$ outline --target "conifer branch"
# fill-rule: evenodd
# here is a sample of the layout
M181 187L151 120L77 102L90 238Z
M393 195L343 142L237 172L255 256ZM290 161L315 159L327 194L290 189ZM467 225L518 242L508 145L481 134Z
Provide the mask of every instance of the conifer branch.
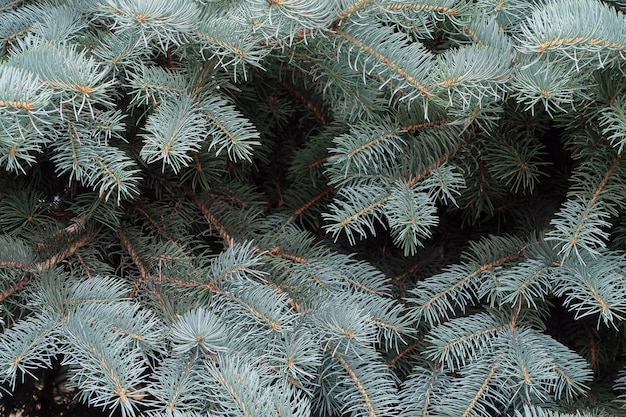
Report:
M182 248L181 247L178 242L174 240L164 228L154 219L139 206L137 205L133 208L141 214L160 235L173 244L178 248Z
M501 360L499 357L495 361L475 395L471 400L467 407L460 416L463 417L468 417L472 412L481 398L489 387L491 381L495 374L497 370L498 365Z
M443 154L435 161L431 164L424 168L421 172L414 176L408 181L408 185L413 185L421 181L426 177L434 170L440 166L453 157L460 147L464 146L467 142L467 138L462 138L456 145L450 148L447 152Z
M43 268L39 268L35 265L32 265L26 264L20 261L16 261L4 260L0 262L0 267L17 268L22 270L29 271L35 269L41 269Z
M332 184L329 186L320 193L295 210L293 213L293 217L297 217L324 198L326 196L334 191L335 186L336 185Z
M431 99L435 96L428 87L390 58L386 56L352 35L338 28L334 32L346 40L346 41L362 50L386 66L392 71L409 84L417 89L425 99Z
M431 127L443 125L451 122L451 119L439 119L441 120L436 120L419 123L410 124L408 125L404 125L398 128L398 133L409 132L413 132L417 131Z
M250 265L242 264L225 270L219 275L214 278L206 284L202 284L202 287L208 288L214 290L221 291L216 284L221 281L225 278L229 276L248 269Z
M56 381L59 359L65 386L76 388L77 400L124 417L167 415L416 417L509 415L532 417L617 414L613 400L626 398L626 370L615 372L626 316L626 237L623 153L626 149L626 40L624 1L584 0L510 1L482 0L284 0L206 1L186 0L26 1L0 0L0 382L18 398L34 398L18 380L32 374ZM611 407L584 396L614 377L614 392L601 386ZM5 414L28 414L7 404ZM40 414L51 414L42 400Z
M84 271L86 276L89 278L93 277L92 276L90 269L86 263L83 258L78 251L75 254L75 255Z
M253 305L236 296L229 292L220 289L219 293L231 301L238 304L253 314L257 318L261 321L272 331L278 332L282 331L280 322L273 320L269 317L268 317Z
M0 11L2 11L18 5L24 1L22 0L11 0L9 1L8 1L4 4L0 6Z
M32 279L32 275L26 273L22 279L14 283L8 288L0 292L0 303L6 299L14 294L18 291ZM0 263L0 267L2 266Z
M219 199L226 202L231 205L239 208L243 208L248 206L248 204L234 193L232 190L216 188L212 188L208 191L208 195Z
M612 175L617 166L621 161L623 153L619 153L610 166L588 201L586 209L582 214L574 232L568 243L572 246L576 245L578 238L591 209L595 206L599 199L599 197Z
M281 252L280 246L277 246L268 251L262 251L261 253L289 260L294 262L303 264L308 262L308 259L295 255ZM254 247L255 250L261 250L257 247Z
M424 405L422 413L422 417L428 417L429 413L428 414L431 401L431 397L433 396L434 386L437 376L441 367L441 363L437 362L434 369L432 371L431 376L428 383L428 387L424 397Z
M207 116L211 123L209 132L213 137L208 149L216 148L216 154L220 154L225 149L229 158L235 161L242 160L246 160L250 161L254 146L260 145L258 139L260 134L248 119L244 118L240 112L227 101L218 96L213 96L200 102L198 105L202 113Z
M306 312L306 310L301 306L292 298L291 297L287 291L286 291L276 283L274 282L270 282L270 286L279 294L284 295L286 295L288 302L288 304L292 309L294 311L301 314Z
M484 340L484 336L488 335L492 335L510 326L508 323L506 324L501 324L493 326L488 328L480 329L479 331L471 333L450 341L444 344L436 346L436 351L432 351L432 355L439 355L444 354L449 351L454 351L459 346L463 346L471 344L478 340Z
M330 154L326 156L325 157L310 163L307 166L308 169L311 170L319 166L324 164L328 159L334 156L336 156L336 154Z
M199 208L208 224L213 227L217 230L220 236L225 242L228 247L232 247L234 243L233 239L228 233L225 228L209 210L207 206L198 199L195 200L198 209Z
M556 227L547 234L546 241L556 241L559 248L559 254L563 255L564 259L573 251L579 259L583 259L585 253L596 255L595 247L604 246L604 240L609 236L602 229L610 224L605 220L610 216L607 211L614 202L605 197L605 190L622 160L623 151L614 158L597 186L586 196L577 195L565 202L556 217L550 223Z
M417 348L423 344L422 340L419 341L414 343L410 345L405 348L391 359L388 363L387 366L388 368L392 368L401 360L405 357L410 354Z
M130 240L122 230L121 228L117 228L117 234L120 239L122 246L130 256L133 262L139 271L139 278L135 281L129 297L133 298L142 285L150 279L150 273L136 250L133 246Z
M351 16L366 8L368 4L372 3L374 0L358 0L338 12L339 20L336 24L338 24L346 20Z
M219 374L218 376L218 380L228 391L232 397L239 406L242 413L244 417L255 417L250 411L245 401L241 399L237 391L234 386L231 382L226 380L226 379L223 375Z
M325 126L329 124L321 109L317 106L309 99L306 98L301 92L297 90L295 86L281 79L281 86L299 101L304 104L307 109L309 109L320 123Z
M466 25L467 26L463 26L463 28L464 32L468 34L473 41L477 44L482 47L486 46L484 41L480 38L478 37L477 33L473 29Z
M432 12L449 16L454 16L458 14L458 9L450 6L439 6L434 4L430 4L426 2L422 3L416 2L407 2L395 1L393 2L387 2L381 5L382 9L388 11L392 12L403 11L419 11Z
M98 228L90 232L85 233L80 236L75 240L66 248L62 251L41 262L39 262L35 265L37 270L43 270L52 268L57 265L64 260L71 256L75 254L77 250L91 241L97 235L100 229Z
M377 208L382 205L392 197L392 195L388 194L372 202L367 206L355 213L341 220L338 224L342 227L345 227L359 218L371 212Z
M335 357L346 372L355 385L362 398L367 410L367 417L378 417L379 415L369 395L367 390L357 375L355 371L345 359L333 345L329 342L327 342L329 349L333 352L333 356Z
M495 260L479 266L461 278L443 291L438 293L433 297L423 303L419 306L421 310L428 308L434 303L438 302L441 298L445 297L460 287L466 284L474 278L483 273L503 264L522 257L524 250L528 247L524 247L515 253Z

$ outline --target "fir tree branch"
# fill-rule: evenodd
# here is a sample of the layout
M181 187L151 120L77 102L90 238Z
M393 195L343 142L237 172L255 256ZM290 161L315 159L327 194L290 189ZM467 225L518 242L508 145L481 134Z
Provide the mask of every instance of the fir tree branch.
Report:
M209 210L207 206L199 199L196 199L195 202L198 208L199 208L208 224L213 227L217 230L220 236L224 241L228 247L232 247L234 244L232 237L228 233L225 228Z
M326 196L334 191L336 185L332 184L329 186L320 193L295 210L294 211L292 217L297 217L317 203L321 200Z
M438 374L441 368L441 365L438 361L435 365L428 383L428 387L425 394L423 411L422 413L422 417L428 417L429 413L429 407L431 403L431 398L433 397L435 384L436 380L437 380Z
M208 190L208 195L219 199L231 205L239 208L243 208L248 207L248 203L240 198L231 190L219 188L212 188Z
M408 346L390 360L387 365L388 368L392 368L395 367L396 363L398 362L415 350L417 348L422 345L423 345L423 340L420 340Z
M593 193L589 201L585 210L581 216L577 226L569 241L569 245L574 246L576 245L578 238L590 211L599 200L600 195L608 182L617 166L621 161L624 153L619 153L613 161L605 174Z
M610 180L614 179L616 170L622 160L624 150L615 156L598 185L593 189L588 198L576 194L577 199L571 198L566 201L551 223L555 228L548 233L546 241L556 241L559 248L559 254L564 256L563 260L573 251L581 262L586 252L597 256L596 246L605 247L604 241L609 235L601 229L609 225L606 219L610 215L606 210L611 207L612 201L607 204L606 200L608 200L604 194Z
M485 42L477 35L476 31L469 27L469 26L465 25L464 27L463 25L463 31L468 34L469 37L477 44L482 47L486 46Z
M75 254L75 255L84 271L86 276L89 278L93 277L92 276L90 269L86 263L83 258L77 250Z
M499 269L500 266L524 257L526 250L538 244L538 242L527 243L515 238L505 238L493 237L488 239L474 243L471 251L466 254L470 260L466 263L449 267L443 272L418 282L417 286L410 293L417 298L408 298L406 299L416 306L412 313L419 320L425 318L428 323L435 325L449 319L451 314L458 309L464 311L468 304L477 303L479 295L484 296L487 291L484 286L493 287L494 284L487 284L481 281L485 277L485 273L489 271L491 280L495 279L493 271Z
M608 66L610 62L621 56L626 49L624 23L625 19L623 13L618 13L606 3L590 0L561 0L546 4L536 9L520 29L521 35L519 49L525 53L534 53L545 54L553 52L565 62L573 62L577 69L597 61L601 67Z
M459 148L463 146L467 143L468 139L463 137L457 144L450 148L447 152L443 154L435 161L431 164L426 167L419 173L411 178L407 183L409 185L413 185L419 182L425 178L434 170L443 164L455 155Z
M206 284L202 284L202 287L214 290L219 292L223 291L216 285L225 278L232 275L236 274L242 271L247 271L250 265L246 264L242 264L240 265L236 265L235 267L229 268L225 270L219 275L214 278Z
M285 295L288 301L288 305L292 308L292 310L298 313L302 314L306 312L306 310L297 303L289 294L289 292L285 291L281 286L274 282L270 282L270 285L278 294Z
M337 28L334 32L351 44L362 50L387 67L394 73L409 84L418 90L425 99L432 99L434 95L429 88L397 63L389 57L378 51L364 42L360 40L351 34L344 31L344 30Z
M202 164L198 156L198 152L197 151L193 151L192 153L192 157L194 162L196 171L200 174L202 174L203 173L203 169Z
M301 92L297 90L295 86L291 84L286 82L284 79L280 81L282 87L287 91L299 101L304 104L307 109L309 109L320 123L325 126L329 124L321 109L316 105Z
M400 126L397 132L398 133L410 132L414 132L431 127L443 125L451 122L452 119L446 118L442 119L417 123L405 125Z
M385 2L380 6L383 10L391 12L406 11L422 11L446 15L451 17L455 16L459 13L458 9L451 6L443 6L426 2L407 2L394 0ZM449 1L449 3L458 3L455 1Z
M13 7L21 4L22 2L23 4L23 0L11 0L9 1L8 1L4 4L0 6L0 11L2 11Z
M477 276L498 266L522 257L524 251L529 246L525 246L515 253L495 260L491 262L481 265L461 278L442 292L437 294L420 305L420 309L426 309L432 304L437 302L441 299L473 279Z
M123 247L130 256L133 262L139 271L139 278L135 281L129 297L134 298L137 292L143 283L147 282L150 278L150 274L146 266L145 266L138 253L133 246L130 240L122 230L121 228L117 228L117 233L121 243Z
M338 12L339 20L334 25L338 25L342 22L347 20L351 16L365 9L369 4L373 2L373 0L358 0L353 3Z
M105 335L101 341L99 337L94 340L86 334L84 329L77 329L75 323L70 330L71 335L74 339L75 345L69 347L64 360L66 364L86 366L85 362L79 364L80 359L89 361L96 371L90 375L83 375L77 374L75 378L79 380L78 385L87 392L91 391L98 397L97 401L103 405L108 403L126 410L125 414L136 407L138 402L133 394L137 391L137 387L132 386L133 379L137 379L137 373L142 371L142 360L130 365L129 369L121 369L113 356L114 352L118 354L127 353L126 361L139 358L137 353L125 351L117 344L113 352L107 352L105 346L100 345L101 342L111 342L112 337Z
M275 0L218 1L176 0L0 0L0 375L0 381L19 397L18 377L52 375L59 362L78 399L121 416L324 416L383 417L476 416L561 417L592 402L585 394L614 376L626 315L626 223L618 219L626 209L623 154L626 150L625 5L623 0ZM626 397L626 372L621 370L609 399ZM559 340L566 340L590 359L592 366ZM336 245L325 243L321 231L329 231ZM392 241L406 251L388 250Z
M214 290L217 287L206 284L199 282L189 280L185 280L171 277L167 275L160 273L160 281L170 283L183 287L189 287L202 288Z
M0 360L3 373L2 382L8 382L9 386L14 389L18 372L29 375L31 370L44 367L49 367L53 356L57 355L57 350L54 346L56 339L55 330L59 325L58 315L39 315L23 318L4 330L0 337L0 343L3 347L0 351Z
M367 219L367 216L372 216L376 221L380 219L379 213L380 207L393 197L393 193L388 192L380 188L374 188L367 193L358 194L358 192L352 188L343 188L340 193L350 200L347 202L340 202L341 206L331 205L330 208L335 213L331 214L323 214L324 218L332 221L327 229L332 232L335 238L336 238L341 230L346 230L350 242L354 242L353 229L362 239L368 235L365 231L366 226L373 233L373 219Z
M310 170L322 165L330 158L337 155L338 154L332 154L332 153L320 159L312 162L307 165L307 168Z
M209 132L213 137L208 149L216 148L216 152L219 156L222 150L226 149L229 158L235 161L244 159L250 161L254 146L261 145L257 139L261 136L253 124L247 119L230 103L219 96L211 96L198 103L202 113L208 117L212 123L212 127Z
M360 379L350 365L343 357L335 347L328 341L325 341L334 356L347 373L351 380L352 380L361 396L364 403L366 407L368 417L378 417L379 414L374 405L367 390L363 384Z
M4 260L0 262L0 267L16 268L28 271L35 269L35 270L40 269L44 269L42 268L38 268L36 264L30 265L32 264L26 264L20 261L16 261Z
M247 302L241 298L236 296L230 292L226 291L220 289L218 292L229 300L239 305L254 315L258 319L266 325L269 330L276 332L281 332L282 330L281 324L279 321L273 320L262 312L252 304Z
M142 215L158 233L171 243L178 249L182 249L179 243L171 237L167 231L141 207L135 204L134 209Z
M478 402L488 388L497 370L497 367L501 359L499 358L494 361L494 362L490 370L486 376L483 382L477 391L475 395L471 400L467 407L460 416L462 417L466 417L470 416Z
M177 384L174 390L171 394L169 401L166 407L167 410L175 410L178 408L176 403L181 394L185 394L181 391L185 388L183 384ZM183 373L179 377L180 380L184 380L192 376L192 372L194 368L194 361L190 360L183 369Z
M255 417L248 408L246 401L240 398L238 391L232 383L225 378L222 374L218 374L217 378L220 384L225 387L230 394L233 399L239 406L242 413L244 417Z
M32 27L27 27L25 28L20 30L13 33L8 34L3 37L3 40L7 43L28 33L32 30Z
M0 302L2 302L6 299L14 294L18 291L32 279L32 274L25 274L22 279L14 283L8 288L0 292ZM0 264L0 268L4 265ZM9 265L12 266L14 265Z
M90 232L84 234L80 236L61 252L57 253L46 260L41 262L39 262L35 265L37 270L41 270L48 269L52 268L67 258L75 254L77 250L91 241L94 237L98 235L100 228L96 228L96 229Z
M228 247L233 247L236 243L234 239L229 235L225 228L209 210L207 206L199 199L196 199L196 204L204 216L207 223L218 230L220 237L224 240ZM309 261L307 259L299 256L282 252L279 246L277 246L269 250L262 250L259 246L255 245L250 248L260 254L264 254L278 257L298 263L305 263Z
M266 254L271 256L275 256L280 258L289 260L294 262L303 264L308 262L309 260L305 258L295 255L281 252L280 246L277 246L268 251L261 251L261 253ZM261 249L255 246L254 249L259 250Z

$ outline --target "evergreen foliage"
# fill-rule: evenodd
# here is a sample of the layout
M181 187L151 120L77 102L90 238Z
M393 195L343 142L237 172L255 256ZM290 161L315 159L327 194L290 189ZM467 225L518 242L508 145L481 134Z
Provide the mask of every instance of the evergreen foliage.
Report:
M21 407L14 395L34 380L41 380L42 391L55 389L50 374L83 404L120 416L466 417L473 416L545 417L626 415L626 192L626 2L609 0L0 0L0 378L5 416Z

